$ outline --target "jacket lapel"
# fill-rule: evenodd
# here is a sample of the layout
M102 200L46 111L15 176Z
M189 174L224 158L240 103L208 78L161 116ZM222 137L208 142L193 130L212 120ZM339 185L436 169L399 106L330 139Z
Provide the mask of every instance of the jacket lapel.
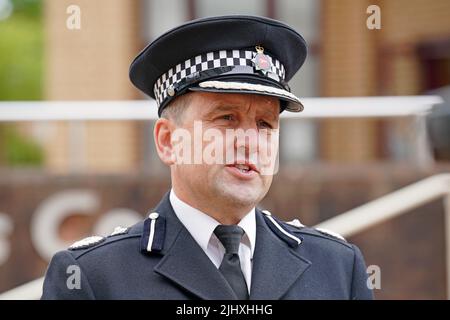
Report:
M166 219L166 237L164 242L163 257L159 263L155 266L154 271L185 289L200 298L210 300L226 300L237 299L231 288L219 271L181 223L176 216L170 203L168 192L154 211L164 215Z
M253 260L253 266L250 296L250 299L257 300L265 299L270 300L280 299L311 264L311 262L302 257L272 232L265 222L261 212L257 208L256 213L256 225L257 229L256 236L256 245Z
M154 210L166 218L166 231L163 250L160 252L163 256L161 260L154 268L155 272L188 291L201 299L214 300L231 300L237 298L225 279L178 219L175 214L169 200L168 192ZM250 299L257 300L268 299L266 300L280 299L311 264L308 260L302 257L271 231L267 225L260 211L256 208L256 246L254 252Z

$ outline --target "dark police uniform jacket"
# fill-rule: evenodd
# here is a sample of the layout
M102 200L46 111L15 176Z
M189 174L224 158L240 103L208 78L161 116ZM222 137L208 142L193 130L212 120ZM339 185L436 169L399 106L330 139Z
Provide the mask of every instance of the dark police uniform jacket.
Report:
M136 224L126 231L74 249L62 251L54 255L48 268L44 283L42 299L215 299L226 300L237 299L225 279L175 215L167 193L154 211L158 213L160 222L154 225L153 240L156 245L152 251L146 250L149 224L147 220ZM254 254L250 295L251 299L372 299L372 291L368 289L366 267L360 250L354 245L311 228L296 227L268 216L260 210L256 208L256 245ZM79 268L80 281L78 286L67 286L74 265ZM293 238L301 239L301 244L292 240Z

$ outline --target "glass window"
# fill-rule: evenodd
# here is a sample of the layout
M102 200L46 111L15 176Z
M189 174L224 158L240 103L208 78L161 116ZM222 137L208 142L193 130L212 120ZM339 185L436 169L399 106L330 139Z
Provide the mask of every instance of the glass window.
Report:
M150 41L169 30L183 23L188 17L187 11L188 1L172 0L145 0L143 3L143 17L142 21L143 25L143 36L145 40Z
M300 71L293 78L289 83L292 92L300 98L310 96L318 96L319 92L319 72L318 65L319 61L318 57L312 49L318 41L319 31L319 13L320 5L319 1L313 0L277 0L275 10L276 18L288 24L298 31L305 39L308 45L308 55L306 60ZM281 146L280 159L280 163L299 163L303 162L307 163L316 160L318 155L318 142L317 125L315 121L311 120L300 120L291 119L283 121L280 136L280 148ZM304 106L308 109L308 104Z
M207 0L197 0L196 5L197 17L202 17L219 15L236 14L266 15L266 1L258 0L248 0L244 1L240 0L215 1Z

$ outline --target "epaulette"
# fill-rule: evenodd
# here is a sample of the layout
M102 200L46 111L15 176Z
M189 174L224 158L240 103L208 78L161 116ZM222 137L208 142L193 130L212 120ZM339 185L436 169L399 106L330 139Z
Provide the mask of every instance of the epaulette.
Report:
M271 215L271 213L267 210L262 210L266 218L270 222L269 227L282 238L292 246L297 245L301 243L303 239L298 237L298 232L302 233L302 229L309 234L308 229L331 238L336 239L340 241L347 242L345 238L341 235L333 231L327 229L321 228L308 228L304 225L298 219L294 219L290 221L280 221ZM293 235L290 232L294 232L297 234ZM288 227L296 227L294 229Z

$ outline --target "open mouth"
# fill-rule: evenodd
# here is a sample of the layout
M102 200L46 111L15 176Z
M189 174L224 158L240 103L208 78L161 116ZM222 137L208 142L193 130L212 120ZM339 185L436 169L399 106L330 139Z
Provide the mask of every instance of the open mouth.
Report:
M232 165L240 171L244 173L246 173L252 170L255 171L256 171L251 168L251 166L243 164L234 164L236 165Z
M246 175L253 174L259 174L259 171L254 164L250 163L246 163L242 164L235 163L233 164L227 165L226 167L232 168L232 169L237 171L242 174Z
M251 170L249 166L241 164L237 164L233 166L235 167L240 171L244 173L246 173Z

